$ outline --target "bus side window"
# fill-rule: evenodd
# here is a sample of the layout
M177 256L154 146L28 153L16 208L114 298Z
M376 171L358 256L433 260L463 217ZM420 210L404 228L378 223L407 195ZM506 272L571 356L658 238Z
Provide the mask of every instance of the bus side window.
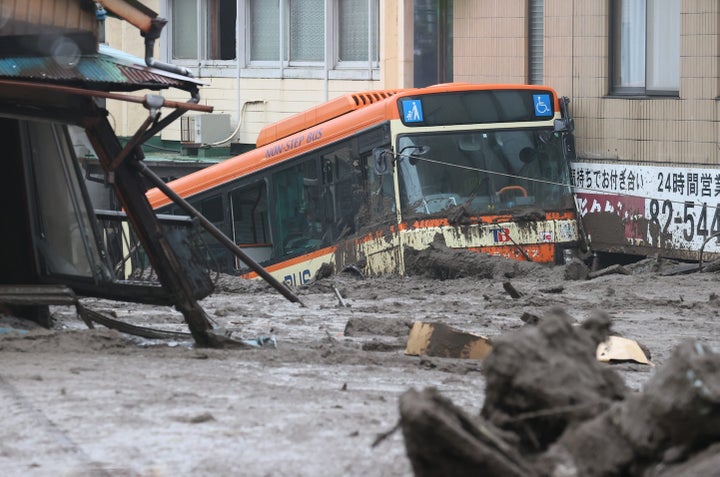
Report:
M365 164L366 159L359 156L352 142L347 141L341 144L332 151L323 156L323 195L325 200L329 223L326 233L328 239L334 241L341 240L356 232L369 223L368 211L370 195L368 188L368 181Z
M352 234L360 232L369 225L378 224L394 216L394 198L393 175L389 173L380 175L375 172L372 148L361 157L352 143L346 142L331 152L323 156L323 192L328 204L326 208L332 219L331 236L333 241L341 240Z
M211 222L217 225L222 223L224 220L224 213L223 209L222 196L218 195L205 199L200 202L200 213Z
M393 177L391 173L379 175L375 173L373 155L370 154L363 157L362 161L365 166L366 181L364 186L365 190L365 197L362 202L367 205L367 221L370 223L380 223L395 217L395 199Z
M320 192L319 168L317 159L312 159L273 175L273 194L276 231L275 237L276 241L275 248L278 256L295 255L319 248L322 244L322 233L325 214Z
M234 242L255 261L261 263L270 259L272 255L272 245L269 230L267 199L267 188L264 181L234 190L229 193L232 231ZM236 268L243 268L243 265L238 262Z
M223 195L218 194L208 197L189 201L190 205L197 209L207 220L211 222L226 235L229 235L228 224L225 223L225 215ZM224 246L219 241L203 228L201 232L201 236L207 247L211 260L215 262L221 269L225 269L230 256ZM216 265L212 264L213 268Z

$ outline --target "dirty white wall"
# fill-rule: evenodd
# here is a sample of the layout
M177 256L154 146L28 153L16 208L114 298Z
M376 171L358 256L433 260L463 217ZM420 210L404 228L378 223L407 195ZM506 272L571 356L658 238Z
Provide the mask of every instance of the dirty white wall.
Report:
M230 77L198 76L201 80L209 84L200 89L201 104L212 105L215 113L226 113L231 115L231 130L241 123L235 142L253 144L260 129L265 125L306 109L345 93L408 86L412 83L412 0L380 0L380 70L374 74L373 80L304 79L247 77L241 71L239 81L237 75ZM110 19L107 23L107 42L113 47L144 57L143 39L133 26ZM112 121L120 136L131 136L147 115L141 106L125 104L113 104L109 106ZM180 140L180 121L176 121L161 133L164 140ZM161 93L169 99L184 101L188 99L187 93L180 91L167 91ZM161 12L160 0L152 0L144 3L157 12ZM162 45L156 45L157 58L162 59Z

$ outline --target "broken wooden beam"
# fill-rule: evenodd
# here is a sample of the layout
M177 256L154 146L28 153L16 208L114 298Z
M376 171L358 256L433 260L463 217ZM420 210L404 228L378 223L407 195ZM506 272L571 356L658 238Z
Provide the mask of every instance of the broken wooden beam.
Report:
M411 328L405 352L408 355L421 355L452 358L471 359L484 359L490 352L492 348L490 341L487 337L463 331L438 322L424 322L416 321Z

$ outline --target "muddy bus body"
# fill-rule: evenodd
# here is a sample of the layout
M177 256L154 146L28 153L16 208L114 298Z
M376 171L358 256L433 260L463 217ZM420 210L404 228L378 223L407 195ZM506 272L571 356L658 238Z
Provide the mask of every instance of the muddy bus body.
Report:
M280 280L296 285L311 281L320 270L341 270L351 267L367 275L405 273L405 250L423 250L433 243L517 259L546 263L559 263L565 249L574 249L579 239L575 204L569 182L569 162L574 159L572 124L563 100L548 86L446 84L420 89L374 91L345 95L262 129L255 149L167 184L235 242L249 256ZM253 276L240 260L207 236L208 254L221 272ZM160 213L185 214L156 188L148 192L150 203Z

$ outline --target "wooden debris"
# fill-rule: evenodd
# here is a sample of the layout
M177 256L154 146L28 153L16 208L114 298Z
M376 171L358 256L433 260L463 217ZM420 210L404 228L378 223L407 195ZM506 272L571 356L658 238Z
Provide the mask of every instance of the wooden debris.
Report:
M518 298L522 297L522 293L521 293L509 282L503 282L503 287L508 294L514 299L518 299Z
M631 272L621 265L617 264L595 271L588 273L588 279L592 279L612 274L616 274L631 275Z
M451 358L472 359L484 359L490 352L492 348L489 338L483 336L458 330L442 323L434 323L415 321L411 329L404 354L417 356L422 355Z
M653 365L638 343L634 340L617 336L611 336L604 342L599 344L596 352L597 360L603 362L620 362L633 361L640 364Z

